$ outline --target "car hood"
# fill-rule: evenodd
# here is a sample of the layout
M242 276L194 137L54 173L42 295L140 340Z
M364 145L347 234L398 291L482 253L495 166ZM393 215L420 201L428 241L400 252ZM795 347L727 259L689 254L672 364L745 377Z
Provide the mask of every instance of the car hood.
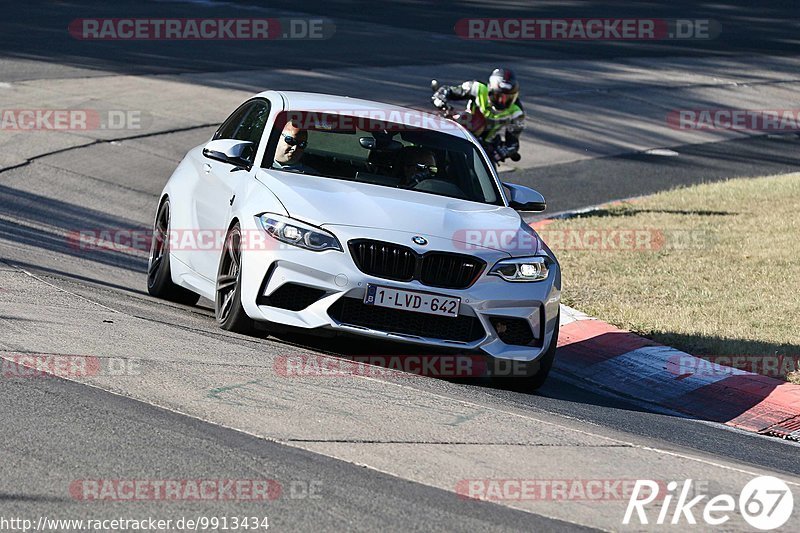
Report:
M484 204L436 195L358 182L262 169L257 178L274 193L286 209L290 216L318 226L350 226L406 232L414 235L438 237L477 247L488 248L516 255L534 254L541 250L541 242L535 232L527 227L516 212L508 207Z

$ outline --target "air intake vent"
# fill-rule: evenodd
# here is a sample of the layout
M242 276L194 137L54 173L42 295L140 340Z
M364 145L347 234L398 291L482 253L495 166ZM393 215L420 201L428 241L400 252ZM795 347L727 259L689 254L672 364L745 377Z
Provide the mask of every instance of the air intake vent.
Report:
M498 336L503 343L511 345L528 346L532 344L534 340L534 336L530 325L527 320L519 318L491 317L490 321Z
M293 311L299 311L306 308L320 299L325 294L325 290L305 286L293 283L286 283L280 287L268 296L258 296L257 305L265 305Z

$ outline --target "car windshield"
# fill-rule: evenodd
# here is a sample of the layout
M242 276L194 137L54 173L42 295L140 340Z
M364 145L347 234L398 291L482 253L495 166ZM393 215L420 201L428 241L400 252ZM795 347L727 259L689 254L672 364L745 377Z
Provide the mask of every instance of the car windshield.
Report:
M444 132L370 118L331 113L283 112L275 120L262 167L315 175L320 177L361 182L379 186L397 188L502 206L502 200L494 179L478 149L470 141ZM435 117L430 124L444 127L456 127Z

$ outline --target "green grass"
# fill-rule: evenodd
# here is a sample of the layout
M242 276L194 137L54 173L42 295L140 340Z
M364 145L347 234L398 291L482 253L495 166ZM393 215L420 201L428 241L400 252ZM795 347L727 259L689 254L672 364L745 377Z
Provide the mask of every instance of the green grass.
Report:
M579 217L551 222L540 230L546 241L551 242L563 268L563 302L611 323L698 356L733 355L771 356L778 355L800 357L800 173L751 179L739 179L672 190L636 200L608 205L600 210ZM587 231L636 230L643 243L649 240L652 245L629 249L585 249ZM797 372L781 376L800 383Z

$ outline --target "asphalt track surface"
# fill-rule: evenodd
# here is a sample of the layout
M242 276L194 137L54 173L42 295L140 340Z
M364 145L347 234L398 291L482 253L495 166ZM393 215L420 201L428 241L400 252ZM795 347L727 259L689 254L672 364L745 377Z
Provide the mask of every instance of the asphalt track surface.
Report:
M54 379L4 379L0 381L0 458L0 503L4 515L92 516L130 513L130 507L111 503L88 507L65 496L64 485L77 478L246 478L266 475L283 480L319 480L326 489L324 499L283 498L269 504L270 524L281 530L577 530L578 525L492 503L465 502L446 491L313 452L267 440L78 383ZM220 71L291 66L295 68L403 65L510 58L550 57L562 58L760 53L774 55L796 53L793 2L722 4L697 8L693 2L672 2L667 9L644 2L626 3L625 16L711 18L738 29L713 44L667 43L638 46L623 42L579 47L549 43L533 48L511 43L465 43L450 35L454 19L471 16L545 16L558 3L472 3L473 12L464 12L459 3L441 2L422 8L418 2L396 2L382 7L378 18L368 14L374 2L303 2L302 13L325 15L335 20L341 37L321 47L315 42L278 44L268 56L249 43L152 43L132 49L119 42L86 47L65 35L63 22L84 16L194 16L202 4L124 2L110 5L81 2L15 4L6 8L0 34L0 53L5 81L102 75ZM164 181L187 149L207 139L212 128L201 128L113 144L105 143L49 155L0 174L2 268L12 264L69 293L146 321L196 333L197 343L218 334L208 302L189 308L155 301L143 291L146 259L123 254L78 252L39 227L49 225L62 230L109 225L146 228ZM486 385L429 379L415 380L408 387L446 397L547 417L603 434L623 435L640 445L792 475L800 475L796 445L677 417L654 413L623 399L613 398L571 384L556 373L538 395L526 395ZM634 154L524 170L513 181L534 185L547 196L552 210L572 209L706 180L784 172L800 167L796 136L778 139L760 138L674 148L684 156L679 159ZM292 346L325 353L374 353L395 348L363 343L356 352L348 339L332 341L292 336L260 339L229 336L231 344L257 346L266 353L278 353ZM150 516L231 515L254 510L246 504L203 505L187 503L140 502L135 512ZM559 5L559 17L616 16L621 7ZM400 52L380 37L383 27L405 29L416 37ZM291 15L300 10L297 3L274 2L270 5ZM228 7L202 7L204 17L227 13ZM23 351L27 347L4 342L6 349ZM234 87L247 87L247 80L230 80ZM13 326L14 317L3 316L4 324ZM324 81L312 90L325 91Z
M570 531L576 526L486 502L478 503L452 497L451 493L358 467L343 468L340 461L229 430L95 389L67 381L44 380L34 383L10 381L2 388L3 419L17 421L15 431L5 434L4 449L17 451L14 471L4 470L6 487L0 495L4 516L92 516L94 510L83 502L66 498L60 488L74 479L101 479L112 471L115 477L142 479L147 472L158 472L165 479L202 479L263 479L266 471L271 478L293 481L283 482L284 496L268 502L267 511L248 502L179 502L159 502L136 514L176 520L183 516L270 516L270 527L280 530L313 530L336 527L360 531L374 531L388 528L448 530L455 524L468 529L515 531L522 523L537 530ZM40 479L28 474L46 467L49 482L43 491ZM38 434L45 425L51 435L57 434L57 444ZM319 497L314 487L325 487L325 499ZM126 515L125 502L116 504L121 515ZM303 481L312 480L319 485L309 485Z
M704 144L672 147L680 156L666 156L637 153L520 170L511 174L510 181L532 187L542 192L551 208L557 211L574 210L614 200L645 195L675 187L742 177L750 177L796 171L800 163L800 136L791 134L783 136L769 136Z
M448 1L424 3L402 0L394 2L346 1L269 2L271 16L310 15L328 17L337 25L336 39L328 47L312 41L274 42L267 54L258 42L195 42L167 43L155 41L131 47L123 42L104 42L90 48L64 31L65 23L80 18L103 17L157 17L230 16L230 12L258 14L265 3L253 0L237 2L177 2L169 0L156 2L32 2L7 7L0 44L6 58L47 61L48 65L37 66L52 72L67 68L90 68L129 73L230 71L251 68L310 68L360 66L387 66L494 61L499 57L508 59L555 58L571 59L612 57L749 54L795 54L797 33L796 6L790 1L760 2L756 0L704 4L686 1L670 2L666 5L652 2L575 2L475 1L465 7L462 2ZM470 42L452 34L456 20L469 17L572 18L615 17L629 18L708 19L717 21L726 30L713 41L601 42L571 43L539 42L535 44L514 42ZM400 45L384 36L387 30L405 32L408 38ZM29 64L28 74L20 71L17 76L29 75L37 67Z

